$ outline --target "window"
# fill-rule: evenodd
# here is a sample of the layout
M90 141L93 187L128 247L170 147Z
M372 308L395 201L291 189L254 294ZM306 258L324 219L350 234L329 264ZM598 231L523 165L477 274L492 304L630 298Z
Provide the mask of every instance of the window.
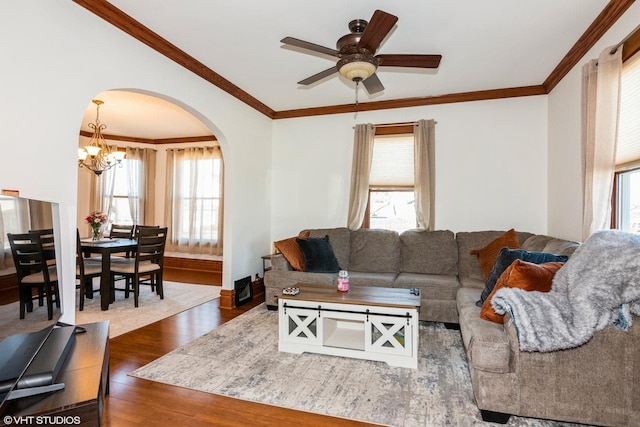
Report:
M125 158L122 162L122 167L117 166L105 172L103 177L105 185L103 206L110 206L109 213L109 224L137 224L141 221L138 215L141 210L141 202L139 184L143 181L142 172L142 160Z
M616 172L614 182L614 187L612 224L614 228L640 234L640 119L640 58L640 52L626 61L623 67L621 79L620 111L618 127L618 137L616 145Z
M389 229L400 232L410 229L416 228L416 219L414 185L414 139L413 134L404 134L400 135L380 135L375 137L372 162L369 183L369 197L364 227L371 228Z
M6 238L7 233L19 233L24 232L30 228L29 213L29 207L27 201L19 198L0 195L0 229L2 232L0 239L3 243L4 249L8 249L10 247L9 242Z
M614 181L616 188L615 200L617 201L615 212L615 228L637 234L640 234L640 169L629 171L616 173L616 177Z
M221 254L221 225L223 162L219 147L191 147L186 149L167 150L168 161L173 165L168 174L167 200L171 200L171 208L167 215L167 219L170 224L170 234L167 246L169 251L213 254Z
M179 178L180 186L176 195L179 202L177 215L180 219L176 237L180 241L188 241L192 227L196 229L200 235L199 242L204 243L215 243L218 232L218 211L220 207L220 196L219 187L220 173L221 159L192 159L183 161L179 169L182 176Z

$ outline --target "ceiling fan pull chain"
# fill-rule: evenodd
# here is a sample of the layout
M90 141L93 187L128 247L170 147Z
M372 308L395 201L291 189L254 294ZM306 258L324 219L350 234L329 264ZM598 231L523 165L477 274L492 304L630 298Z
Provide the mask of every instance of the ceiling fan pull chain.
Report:
M359 80L356 80L356 84L355 99L355 106L357 110L358 104L358 96Z

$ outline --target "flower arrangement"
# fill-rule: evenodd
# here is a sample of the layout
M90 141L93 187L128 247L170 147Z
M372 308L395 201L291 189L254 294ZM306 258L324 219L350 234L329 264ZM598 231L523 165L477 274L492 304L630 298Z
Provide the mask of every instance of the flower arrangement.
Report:
M92 229L92 240L100 240L100 230L102 226L108 222L108 218L106 214L99 212L93 212L84 219L89 224Z

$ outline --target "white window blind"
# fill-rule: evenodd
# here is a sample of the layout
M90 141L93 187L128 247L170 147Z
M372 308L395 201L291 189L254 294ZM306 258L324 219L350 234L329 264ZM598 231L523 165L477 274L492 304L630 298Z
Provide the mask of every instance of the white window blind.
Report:
M622 171L638 167L640 167L640 53L638 53L624 63L621 78L620 115L619 120L618 137L616 149L616 171Z
M390 135L388 136L375 136L369 187L391 187L414 186L414 142L413 135Z

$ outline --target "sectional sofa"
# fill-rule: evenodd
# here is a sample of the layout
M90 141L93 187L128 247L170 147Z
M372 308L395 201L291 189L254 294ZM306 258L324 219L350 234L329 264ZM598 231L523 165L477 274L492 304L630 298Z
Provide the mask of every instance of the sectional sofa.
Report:
M344 228L304 230L300 233L313 238L328 237L340 268L348 271L351 286L369 286L411 288L419 288L421 297L420 320L458 324L458 313L456 299L460 287L484 288L484 284L477 256L469 253L473 249L482 247L504 233L504 231L460 232L456 234L448 230L433 231L411 230L399 234L389 230L362 229L355 231ZM294 270L283 255L274 255L271 260L272 268L265 273L266 304L271 308L277 308L277 296L281 289L303 282L326 286L335 286L338 273L319 273ZM548 251L558 253L570 253L578 244L574 242L523 232L517 232L522 248L531 251Z
M351 286L373 286L419 288L421 297L420 319L459 327L467 356L475 400L486 421L506 422L511 414L532 417L601 425L640 425L640 326L632 326L626 333L610 326L596 333L590 341L576 348L549 352L521 351L517 331L508 313L503 324L480 319L480 307L476 304L485 286L485 280L477 255L470 252L482 248L504 235L504 230L464 232L411 230L400 234L385 230L331 228L307 230L305 235L313 238L328 237L340 268L348 270ZM302 282L325 286L336 286L337 273L296 272L282 254L272 256L272 269L265 273L266 305L272 309L277 309L277 296L281 289ZM579 245L575 242L526 232L516 232L520 248L529 251L571 255Z

